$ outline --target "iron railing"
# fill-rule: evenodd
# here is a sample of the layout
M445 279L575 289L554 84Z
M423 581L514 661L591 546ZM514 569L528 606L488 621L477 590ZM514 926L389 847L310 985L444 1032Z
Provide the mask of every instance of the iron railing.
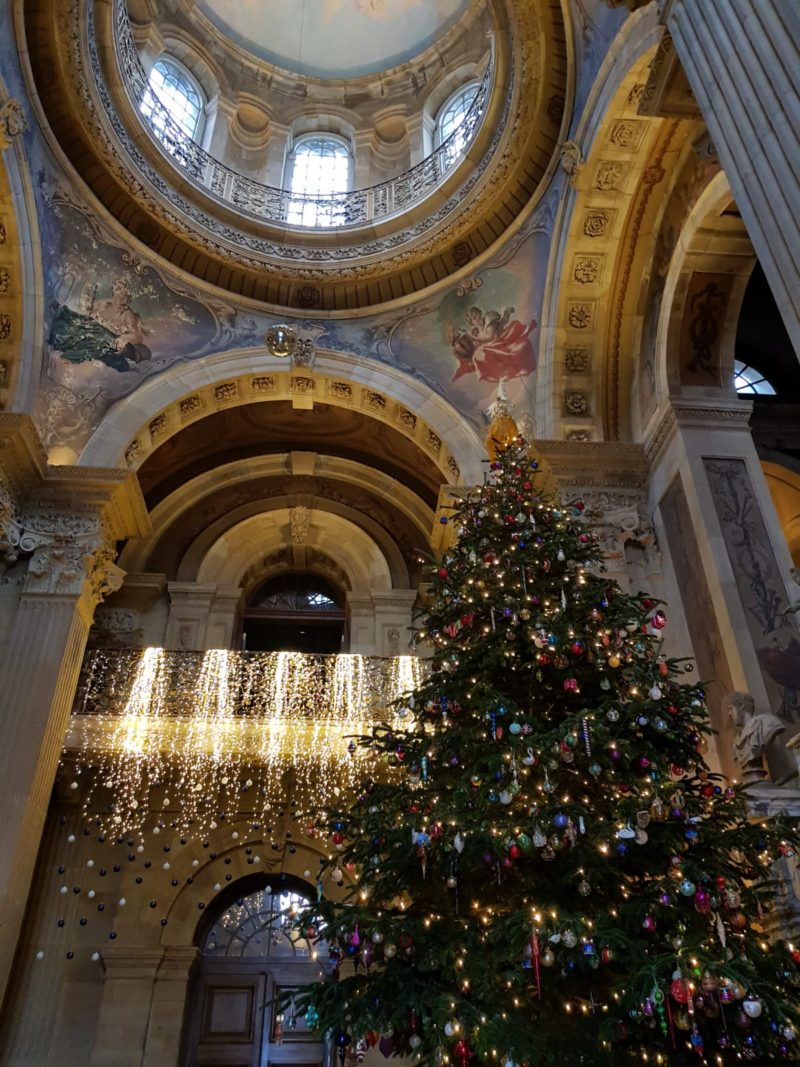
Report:
M490 58L473 102L461 123L430 155L398 176L372 186L341 193L318 195L302 194L256 181L240 174L212 156L182 130L151 88L134 41L125 0L115 0L115 39L117 59L131 102L163 151L204 191L240 212L259 220L307 228L321 228L357 226L388 218L409 208L432 193L454 169L467 152L480 127L492 86L494 65Z

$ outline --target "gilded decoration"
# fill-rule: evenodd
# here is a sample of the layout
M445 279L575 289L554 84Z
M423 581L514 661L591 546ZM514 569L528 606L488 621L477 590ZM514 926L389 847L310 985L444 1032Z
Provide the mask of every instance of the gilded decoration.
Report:
M35 18L36 0L27 13L33 71L44 109L70 107L47 132L69 156L79 143L92 149L98 168L81 167L102 202L110 189L109 178L126 193L135 212L115 203L114 214L123 224L172 234L170 242L159 237L159 249L176 264L201 276L218 276L224 263L231 288L251 292L256 298L280 304L288 282L295 306L318 310L362 307L412 294L422 282L434 285L467 261L465 255L444 252L469 247L471 254L481 254L512 222L500 206L513 202L526 206L535 194L552 156L562 108L553 106L554 97L565 97L563 66L546 58L562 48L563 24L557 0L530 0L512 7L503 0L492 0L496 20L510 27L514 50L506 48L507 35L499 34L495 60L496 80L472 157L479 161L456 189L445 185L446 196L435 204L406 211L360 237L356 225L347 241L331 243L329 234L304 233L300 242L282 225L279 238L266 223L239 224L230 212L222 222L209 200L191 190L191 181L173 182L173 164L135 128L139 122L114 71L104 67L101 56L110 61L115 53L107 47L115 36L112 5L96 5L95 0L48 2L48 19ZM44 57L60 51L64 64L47 67Z

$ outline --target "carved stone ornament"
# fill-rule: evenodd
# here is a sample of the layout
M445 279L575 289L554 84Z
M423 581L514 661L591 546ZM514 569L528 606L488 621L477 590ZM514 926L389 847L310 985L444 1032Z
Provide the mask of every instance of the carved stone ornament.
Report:
M580 499L584 505L584 519L597 535L603 556L603 570L621 578L634 578L644 587L653 576L661 573L661 560L653 527L648 515L644 491L580 490ZM574 488L569 495L574 495Z
M8 98L0 102L0 151L4 150L10 146L11 140L27 130L28 124L20 102L13 98Z
M584 163L581 148L576 142L570 140L565 142L562 146L561 151L561 167L568 175L573 186Z
M96 516L53 512L17 513L9 492L0 485L0 551L9 565L13 565L23 556L30 556L24 584L25 593L80 595L85 589L94 604L121 587L125 572L115 564L111 537Z
M770 711L756 712L754 698L746 692L731 692L727 699L729 713L737 730L733 746L733 758L741 770L744 785L753 785L768 781L776 785L784 784L795 776L796 770L794 761L786 750L785 739L788 723Z
M300 505L290 509L291 533L291 540L294 545L302 546L307 543L309 532L311 513L309 507Z

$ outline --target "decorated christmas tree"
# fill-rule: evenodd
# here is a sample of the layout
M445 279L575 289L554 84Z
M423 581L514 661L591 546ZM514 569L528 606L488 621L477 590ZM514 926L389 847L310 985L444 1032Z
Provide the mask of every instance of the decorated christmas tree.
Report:
M299 920L301 935L328 945L335 980L311 987L304 1001L309 1022L332 1035L342 1057L371 1045L430 1064L665 1064L800 1061L795 1035L799 953L757 932L774 897L773 862L797 847L793 828L751 820L742 794L711 773L704 759L710 727L701 685L687 683L687 665L661 654L665 610L646 594L626 595L604 576L595 539L581 519L582 504L563 505L554 494L551 480L507 419L495 420L486 484L466 493L447 521L454 529L453 546L432 570L430 606L418 639L434 646L429 677L398 711L400 717L358 741L374 750L375 771L357 795L323 818L333 856L324 875L350 884L343 901L321 898Z

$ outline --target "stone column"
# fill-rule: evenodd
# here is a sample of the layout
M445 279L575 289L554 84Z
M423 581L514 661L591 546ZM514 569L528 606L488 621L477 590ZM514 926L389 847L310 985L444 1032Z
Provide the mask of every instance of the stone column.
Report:
M675 400L648 445L651 463L650 492L657 534L676 575L697 666L696 676L706 681L711 721L720 734L716 739L718 763L731 778L738 773L731 756L734 728L727 713L726 694L736 689L752 693L757 709L769 709L786 718L791 736L791 723L800 721L800 695L793 680L800 665L793 643L800 638L796 621L787 611L787 584L791 561L749 430L750 402L738 400L681 400Z
M143 1067L157 977L164 955L163 948L120 948L108 948L103 954L104 984L94 1047L89 1067ZM160 1061L166 1067L177 1064L177 1057L170 1062L167 1058ZM173 1025L180 1032L180 1021L173 1018Z
M124 573L114 563L115 541L146 532L146 511L135 475L125 471L47 466L45 454L31 421L26 416L0 415L0 554L4 554L9 577L20 589L17 603L4 606L14 614L0 656L0 776L3 817L0 821L0 854L5 858L0 872L0 1002L4 996L22 922L55 774L70 713L94 608L107 592L119 587Z
M797 172L800 138L800 6L785 0L664 0L663 17L691 87L698 102L756 252L770 285L796 350L800 356L800 186Z
M152 994L152 1005L147 1029L145 1051L141 1067L178 1067L183 1031L182 1022L185 1018L187 993L194 968L200 954L196 947L168 947L159 966Z

